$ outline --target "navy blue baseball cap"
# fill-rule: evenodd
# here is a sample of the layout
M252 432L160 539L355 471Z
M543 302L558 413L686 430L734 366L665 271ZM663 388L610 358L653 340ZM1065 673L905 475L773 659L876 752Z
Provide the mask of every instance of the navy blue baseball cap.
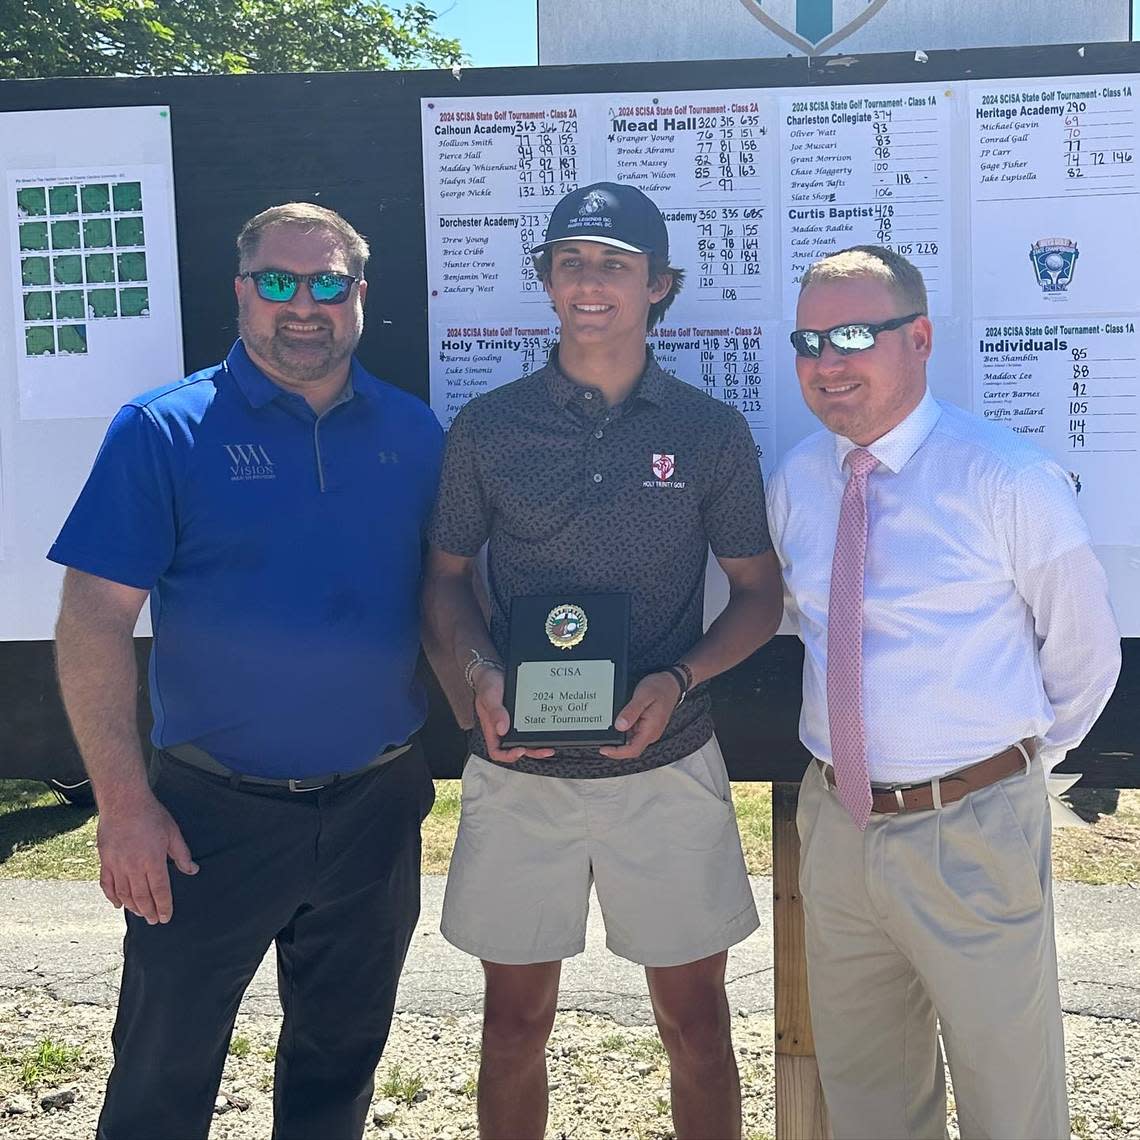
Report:
M660 211L650 198L633 186L608 182L600 182L571 191L554 207L543 242L530 251L532 255L540 254L558 242L572 240L597 242L630 252L661 255L667 262L669 251L668 229Z

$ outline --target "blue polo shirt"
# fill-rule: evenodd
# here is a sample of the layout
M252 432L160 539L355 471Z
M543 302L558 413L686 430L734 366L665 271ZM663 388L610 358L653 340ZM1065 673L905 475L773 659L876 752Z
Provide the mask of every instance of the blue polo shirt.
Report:
M406 739L424 722L426 699L413 677L419 644L419 593L423 539L437 487L444 433L422 401L368 374L354 358L344 398L318 417L302 398L277 386L256 367L239 341L223 363L132 400L114 418L87 482L48 557L56 562L149 592L155 640L148 674L157 747L193 742L230 767L249 774L298 778L360 767L379 752Z

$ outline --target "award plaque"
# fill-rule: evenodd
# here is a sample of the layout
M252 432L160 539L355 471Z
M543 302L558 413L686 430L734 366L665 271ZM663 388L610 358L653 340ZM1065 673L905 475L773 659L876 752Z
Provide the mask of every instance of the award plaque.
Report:
M511 716L511 726L501 740L504 747L592 747L625 744L626 734L613 728L613 720L626 701L630 612L629 594L593 594L568 592L564 594L517 596L512 600L506 658L505 705Z

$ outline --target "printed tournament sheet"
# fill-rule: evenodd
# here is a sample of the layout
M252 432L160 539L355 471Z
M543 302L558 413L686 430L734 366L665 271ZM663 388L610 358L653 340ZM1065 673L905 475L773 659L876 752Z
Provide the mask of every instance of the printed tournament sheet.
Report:
M1135 549L1140 546L1140 513L1118 494L1140 478L1140 277L1133 270L1140 187L1137 182L1138 76L1111 75L940 83L430 99L421 104L425 183L432 405L446 425L469 398L541 366L557 334L556 321L526 251L541 240L553 204L576 186L604 180L635 184L658 202L670 229L672 262L688 272L684 290L649 339L662 366L741 411L749 423L763 469L817 425L802 406L790 346L800 276L821 255L855 244L881 244L908 256L924 273L937 332L929 379L935 392L1031 438L1067 470L1110 577L1125 633L1140 632L1140 593L1130 586Z

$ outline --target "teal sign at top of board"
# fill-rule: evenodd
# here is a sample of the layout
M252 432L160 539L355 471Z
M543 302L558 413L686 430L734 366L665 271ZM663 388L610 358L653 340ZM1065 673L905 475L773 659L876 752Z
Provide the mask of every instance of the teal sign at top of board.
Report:
M888 4L890 0L740 0L745 8L768 29L794 47L810 55L821 54L836 46L868 22Z

